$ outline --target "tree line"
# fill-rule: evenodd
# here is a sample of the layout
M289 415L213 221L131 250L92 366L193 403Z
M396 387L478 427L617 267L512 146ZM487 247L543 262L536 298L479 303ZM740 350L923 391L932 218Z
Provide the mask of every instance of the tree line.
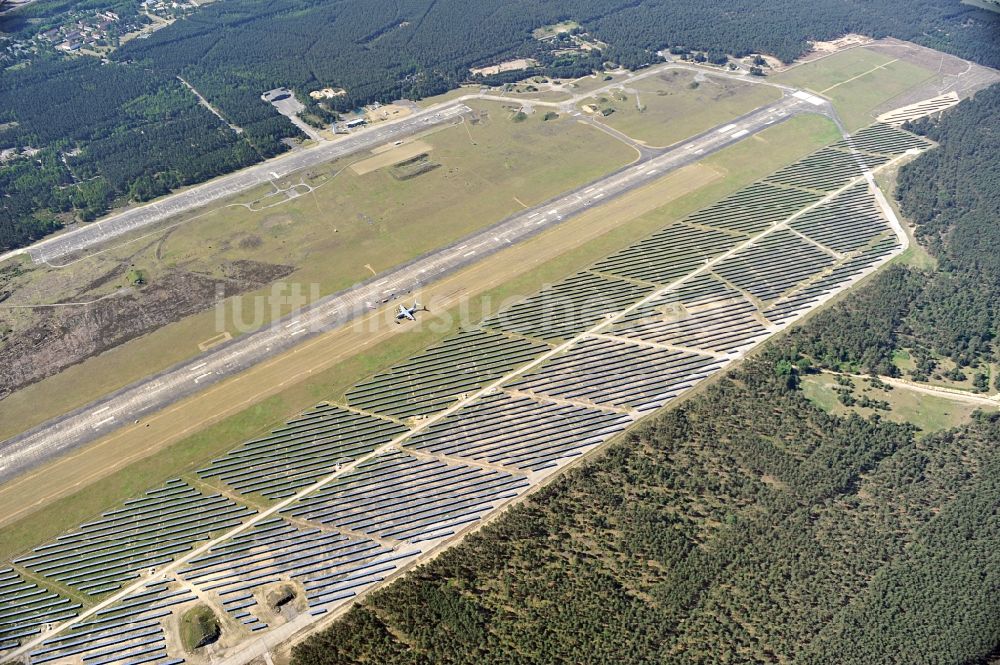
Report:
M0 92L7 103L0 112L0 149L31 147L48 153L38 157L43 174L25 179L23 164L0 165L5 201L0 216L0 248L20 246L71 219L92 219L114 205L163 193L180 184L201 180L287 150L284 139L302 137L298 130L259 96L274 87L288 86L310 107L309 118L319 122L364 103L436 95L471 79L469 69L529 53L543 65L531 75L579 76L610 62L635 69L656 61L660 49L703 51L718 56L765 52L789 62L807 49L809 39L829 39L850 31L910 39L992 65L1000 65L1000 43L995 38L1000 16L951 0L846 0L837 4L776 0L749 5L741 0L695 3L636 0L574 0L545 4L530 0L415 0L411 2L330 0L231 0L210 4L143 39L131 40L109 55L109 61L40 55L0 72ZM562 55L534 40L533 29L568 19L576 20L596 39L609 45L603 52L581 57ZM0 30L19 33L72 6L61 0L41 0L0 20ZM181 75L244 133L235 137L178 83ZM324 86L344 87L348 94L319 106L306 93ZM84 187L73 184L76 169L89 178L100 175L102 182ZM49 166L54 157L64 168Z
M914 223L917 240L937 260L937 268L924 270L899 264L877 276L869 287L817 317L814 324L795 338L801 352L824 367L850 369L890 375L902 373L893 362L893 354L906 347L917 364L910 376L922 381L940 368L935 358L946 357L961 368L998 360L996 343L1000 330L1000 258L994 248L1000 247L1000 227L997 223L997 212L1000 208L1000 142L996 119L1000 113L1000 85L993 85L944 113L939 119L923 119L906 127L940 144L900 169L896 193L903 214Z
M706 393L664 413L442 555L357 604L341 620L293 649L294 665L476 663L609 663L691 662L914 663L981 662L1000 644L1000 603L993 592L1000 581L999 524L990 514L1000 496L1000 417L980 415L958 430L916 439L912 427L874 419L833 417L809 403L797 388L798 371L787 352L776 345L711 386Z

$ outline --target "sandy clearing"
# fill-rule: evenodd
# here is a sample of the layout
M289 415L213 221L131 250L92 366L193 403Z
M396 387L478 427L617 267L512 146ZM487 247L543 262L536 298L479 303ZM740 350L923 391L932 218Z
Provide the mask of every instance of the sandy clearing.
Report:
M421 140L407 142L376 154L370 157L352 164L349 168L358 175L363 175L374 171L412 158L424 153L428 153L433 150L433 146Z
M407 329L391 324L384 307L346 326L320 336L146 418L139 425L130 425L0 487L0 526L11 524L52 502L69 495L240 411L352 356ZM509 281L531 269L616 229L624 222L659 208L722 177L717 170L702 164L693 164L551 229L525 243L514 246L423 289L433 297L431 308L442 313L463 300Z

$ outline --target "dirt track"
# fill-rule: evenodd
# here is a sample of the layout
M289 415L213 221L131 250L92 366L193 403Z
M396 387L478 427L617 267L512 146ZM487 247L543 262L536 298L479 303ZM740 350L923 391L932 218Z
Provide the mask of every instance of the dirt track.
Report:
M389 322L384 311L373 312L355 324L322 335L211 388L144 419L140 425L131 425L0 486L0 526L9 524L51 502L68 495L128 465L162 450L211 424L220 421L314 373L318 373L405 330ZM438 294L431 304L433 311L445 311L465 297L481 293L613 230L624 216L637 217L702 186L721 176L705 166L693 165L673 174L652 194L653 187L635 191L604 206L581 215L570 224L551 229L527 243L510 248L434 284L432 294ZM45 477L44 486L37 481Z
M99 288L109 281L123 282L129 267L127 262L113 269L61 304L32 308L33 323L29 327L9 334L0 348L0 400L25 385L38 381L111 348L202 310L219 296L228 297L253 290L290 274L294 267L246 261L236 261L221 267L223 276L205 275L175 268L149 285L124 288L101 297L88 295L91 288ZM0 322L13 311L0 305Z

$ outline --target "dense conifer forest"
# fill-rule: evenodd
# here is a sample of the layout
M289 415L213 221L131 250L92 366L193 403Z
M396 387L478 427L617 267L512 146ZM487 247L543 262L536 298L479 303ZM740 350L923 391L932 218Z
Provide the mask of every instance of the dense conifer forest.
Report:
M997 337L1000 332L1000 224L997 219L1000 208L1000 85L994 85L945 113L940 120L924 120L908 127L941 144L900 169L897 196L903 214L916 225L916 237L937 261L937 268L922 270L899 265L883 273L861 292L816 318L805 334L798 338L801 351L823 367L836 368L847 367L896 376L901 372L892 362L894 351L907 347L917 363L910 376L922 380L939 368L935 358L948 358L960 368L983 361L997 361Z
M294 665L357 663L724 663L747 662L842 663L990 663L1000 648L1000 518L1000 416L980 414L958 429L919 436L913 427L873 418L831 416L805 399L797 384L811 363L885 370L902 335L957 358L992 353L998 291L998 177L1000 86L915 129L941 144L902 170L898 194L904 211L918 223L918 235L940 263L936 273L896 266L685 403L667 411L428 564L361 602L336 624L294 649Z
M199 181L284 151L282 139L301 136L296 128L259 97L262 92L280 85L289 86L306 102L306 91L331 84L349 91L330 111L402 97L417 98L446 91L469 78L469 68L520 56L537 56L543 66L536 73L576 77L608 61L634 68L653 62L660 48L697 49L716 54L744 55L759 50L789 61L804 51L808 39L829 39L850 31L909 39L993 66L1000 64L999 16L952 0L889 0L807 3L779 0L748 4L740 0L699 3L677 0L570 0L558 3L529 0L410 0L405 3L385 0L226 0L212 3L146 38L126 42L107 59L36 57L0 72L0 97L11 102L0 107L0 148L34 148L42 152L0 167L0 250L24 245L73 219L89 220L120 203L145 200L183 184ZM600 56L558 57L532 37L532 29L570 18L608 46ZM0 33L25 36L30 25L45 25L46 13L62 11L67 4L51 0L0 17ZM189 82L244 133L237 135L197 103L176 77Z
M294 650L295 665L358 663L648 663L652 662L981 663L1000 643L1000 552L996 547L1000 533L995 507L1000 499L1000 418L983 416L958 430L916 439L911 427L877 420L828 416L802 397L786 355L774 347L689 402L668 411L425 566L360 603L341 620Z

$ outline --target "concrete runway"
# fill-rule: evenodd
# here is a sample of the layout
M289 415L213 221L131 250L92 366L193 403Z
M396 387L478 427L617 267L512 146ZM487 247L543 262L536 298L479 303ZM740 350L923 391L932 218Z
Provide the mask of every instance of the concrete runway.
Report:
M331 485L373 459L400 447L414 436L453 415L462 409L590 338L599 337L629 314L653 302L667 292L711 270L768 235L789 228L790 221L829 202L858 183L865 181L874 188L873 174L865 168L864 173L786 218L751 236L667 285L653 291L558 345L553 347L414 425L391 440L347 463L339 465L324 477L252 515L224 533L196 544L192 549L152 572L126 585L74 617L54 626L52 632L33 637L8 654L8 658L21 657L51 639L52 635L83 624L115 604L145 589L149 582L177 577L184 566L281 513L297 502ZM339 607L325 614L306 614L278 629L247 640L215 661L223 665L243 665L265 655L272 649L288 643L334 619L355 602L356 597L342 598ZM806 310L769 329L769 334L725 356L725 360L716 371L721 371L799 320L804 315L831 300L906 249L909 239L894 212L877 188L874 196L879 210L886 218L899 243L893 252L876 260L859 274L822 296ZM375 588L435 556L481 526L487 519L524 498L528 493L521 493L505 500L485 514L478 523L469 523L453 535L419 543L421 555L383 579L373 581L366 591ZM744 118L771 125L770 116L789 117L788 109L763 109ZM659 170L658 160L672 156L673 150L643 164L619 171L619 176L633 170L638 175L645 175L651 168ZM743 136L748 124L736 123L735 129L728 125L715 131L733 141ZM531 483L536 486L550 476L562 472L565 467L554 467L532 474ZM547 205L556 205L575 194L571 193ZM898 163L900 156L882 167Z
M284 177L294 172L397 140L437 125L454 121L470 110L463 103L453 103L446 106L419 112L396 121L384 123L339 140L321 143L314 147L290 153L215 179L144 205L133 208L39 242L23 250L34 262L58 265L61 259L135 230L167 219L195 208L216 202L249 189Z
M174 403L259 362L283 352L305 340L353 320L387 298L400 296L456 271L506 247L533 236L571 216L655 180L797 114L805 112L831 114L830 106L811 103L788 93L782 99L665 150L649 152L632 165L511 217L454 243L341 292L322 298L309 306L262 329L220 345L193 358L0 443L0 483L107 434L121 426ZM456 105L450 113L440 111L371 135L367 145L394 140L406 128L412 131L458 116L464 107ZM308 156L308 165L316 163L313 149ZM65 246L76 246L77 240L67 238ZM224 191L230 194L231 182ZM295 159L298 169L304 165Z

